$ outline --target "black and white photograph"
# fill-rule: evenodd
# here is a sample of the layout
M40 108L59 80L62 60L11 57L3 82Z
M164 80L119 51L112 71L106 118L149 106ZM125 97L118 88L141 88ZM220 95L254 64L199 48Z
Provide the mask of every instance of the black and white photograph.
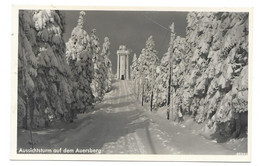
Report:
M150 160L189 161L250 161L250 141L251 137L250 120L250 32L251 9L224 10L218 9L207 10L185 9L172 10L138 9L134 10L125 8L120 9L79 7L81 9L55 8L17 8L16 54L12 56L16 61L15 75L16 87L16 93L13 97L14 103L12 120L15 125L13 132L13 159L45 159L50 156L57 160L89 160L102 157L106 160L119 160L128 156L128 160L139 160L146 159L149 155Z

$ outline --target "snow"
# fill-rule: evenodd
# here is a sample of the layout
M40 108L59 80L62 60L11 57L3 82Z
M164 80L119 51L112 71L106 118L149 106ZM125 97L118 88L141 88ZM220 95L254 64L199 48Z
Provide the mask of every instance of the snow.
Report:
M210 141L199 135L198 125L194 125L193 120L188 120L180 125L175 122L165 120L165 117L159 116L159 112L149 112L147 106L141 107L141 105L136 99L136 97L133 93L133 81L119 81L112 84L115 88L110 92L106 94L103 101L95 106L95 110L90 113L79 114L75 122L68 124L61 122L57 123L53 128L42 130L33 131L33 138L34 148L66 148L66 150L72 149L76 150L76 148L97 150L97 153L108 154L202 154L206 155L211 154L235 154L238 152L244 152L246 142L240 140L238 145L236 140L229 146ZM32 146L27 142L30 140L28 131L18 130L18 148L29 148Z

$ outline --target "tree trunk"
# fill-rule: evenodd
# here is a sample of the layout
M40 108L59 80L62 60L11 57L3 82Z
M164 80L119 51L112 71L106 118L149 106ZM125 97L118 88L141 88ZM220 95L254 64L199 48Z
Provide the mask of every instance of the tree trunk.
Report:
M30 127L31 129L34 128L34 117L35 103L35 99L31 98L30 97L30 101L32 105L32 108L30 110Z
M233 132L231 137L234 138L235 138L239 137L241 130L241 118L240 113L237 118L235 120L235 131Z
M143 82L142 89L142 105L143 107L144 94L144 84Z
M29 112L28 114L29 110L29 100L27 95L26 100L26 114L23 120L24 125L23 123L25 129L27 130L28 128L28 118Z
M150 110L152 113L153 100L153 91L152 91L150 104Z

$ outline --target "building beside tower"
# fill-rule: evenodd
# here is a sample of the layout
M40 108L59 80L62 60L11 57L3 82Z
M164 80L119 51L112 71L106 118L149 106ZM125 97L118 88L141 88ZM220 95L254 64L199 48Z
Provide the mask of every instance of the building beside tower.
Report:
M127 50L125 45L121 45L120 44L119 49L117 52L117 79L124 80L129 80L129 57L130 51L128 49Z

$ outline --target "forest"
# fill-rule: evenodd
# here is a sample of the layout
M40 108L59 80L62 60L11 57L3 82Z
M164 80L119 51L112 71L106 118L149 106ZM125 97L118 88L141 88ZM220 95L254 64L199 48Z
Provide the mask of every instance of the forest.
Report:
M240 12L189 12L187 18L186 37L177 36L174 29L174 21L168 28L170 32L168 48L160 59L155 48L156 43L152 35L147 36L147 40L139 54L135 53L130 67L131 79L129 86L133 84L133 92L140 105L149 105L150 110L154 113L165 111L165 119L181 123L188 118L203 126L202 134L208 138L221 137L223 141L230 138L247 137L248 128L248 60L249 56L248 45L249 26L248 13ZM79 114L89 113L93 111L96 105L104 100L105 95L113 90L113 83L117 81L112 70L112 63L110 59L110 42L107 36L101 42L96 34L98 30L94 29L89 32L83 29L85 11L79 11L79 17L68 41L64 41L63 35L66 29L66 25L63 12L58 10L19 10L18 52L18 77L17 122L19 129L33 130L39 128L48 128L53 126L57 120L72 124Z

